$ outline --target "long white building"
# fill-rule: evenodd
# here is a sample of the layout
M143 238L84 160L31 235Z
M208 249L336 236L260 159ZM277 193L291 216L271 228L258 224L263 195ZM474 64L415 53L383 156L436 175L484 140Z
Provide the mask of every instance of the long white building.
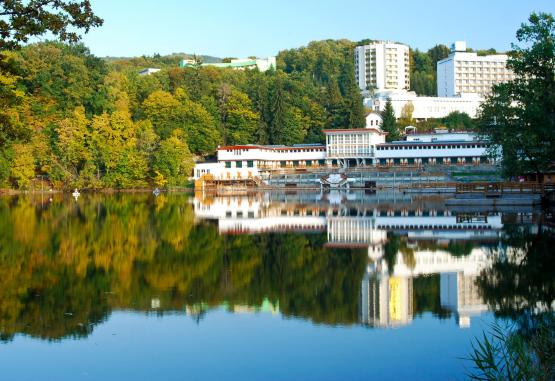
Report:
M478 110L484 99L477 94L469 94L465 93L460 95L447 97L447 96L436 97L426 96L417 96L416 92L408 91L397 91L393 92L376 93L373 97L364 98L364 105L376 112L382 112L385 108L386 103L388 99L390 100L397 119L404 117L409 109L412 109L412 118L417 121L421 121L431 119L443 118L453 112L463 112L467 114L472 118L476 118Z
M218 147L216 163L198 163L194 169L195 181L207 175L214 180L227 181L234 181L260 178L262 174L286 169L313 170L324 167L389 166L424 165L478 165L495 161L488 156L489 142L481 141L477 134L456 132L452 133L412 134L405 140L385 143L386 134L378 127L358 129L342 129L324 130L326 137L326 146L316 144L285 146L244 145Z
M467 52L466 42L462 41L456 41L451 48L451 52L448 57L437 62L437 92L439 97L451 97L466 93L473 93L477 94L481 97L485 97L491 94L493 85L509 81L513 79L514 75L512 71L508 69L506 65L508 56L504 54L500 54L479 56L474 52Z
M378 41L367 45L356 47L354 52L355 62L355 75L358 85L361 90L365 90L374 89L378 91L389 90L396 90L409 89L410 85L409 50L409 46L389 41Z

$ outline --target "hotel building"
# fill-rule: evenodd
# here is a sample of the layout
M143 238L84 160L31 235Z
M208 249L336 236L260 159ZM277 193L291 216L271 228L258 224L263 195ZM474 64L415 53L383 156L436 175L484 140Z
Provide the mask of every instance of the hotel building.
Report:
M481 97L485 97L491 94L493 85L509 81L514 78L513 72L506 67L508 56L504 54L500 54L480 56L473 52L467 52L466 42L462 41L458 41L452 44L451 51L448 57L437 62L437 92L439 97L451 97L466 93L473 93L477 94Z
M366 45L356 47L354 52L355 62L355 76L358 86L362 90L374 89L378 91L389 90L401 90L410 88L409 49L407 45L396 43L389 41L379 41Z
M231 181L251 179L259 179L262 175L286 169L303 170L317 170L323 167L332 168L342 168L374 166L390 166L457 165L477 165L496 162L488 156L489 143L479 139L478 135L466 132L411 134L404 140L386 143L385 138L386 134L378 126L359 129L344 129L324 130L326 137L326 145L312 144L286 146L240 145L219 147L217 151L217 162L196 164L193 177L197 180L208 174L212 179Z

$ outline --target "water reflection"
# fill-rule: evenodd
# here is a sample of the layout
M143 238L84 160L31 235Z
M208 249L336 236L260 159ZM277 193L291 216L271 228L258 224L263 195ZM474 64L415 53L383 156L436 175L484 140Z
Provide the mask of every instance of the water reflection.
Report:
M553 270L553 262L545 264L541 252L548 250L553 241L551 236L545 235L541 244L518 235L524 225L544 233L545 225L538 229L539 216L531 210L515 214L480 210L462 211L447 209L439 197L417 197L392 193L259 193L236 196L198 194L191 198L183 195L144 195L82 196L76 201L56 196L51 202L37 198L17 197L0 199L0 332L3 340L9 341L18 333L49 340L86 337L115 310L131 310L160 315L174 313L187 315L199 322L214 308L222 308L235 313L271 313L333 325L360 324L375 327L394 327L408 324L417 316L430 311L438 318L455 317L460 327L469 327L472 317L488 309L507 314L529 306L551 308L554 290L552 281L541 274L541 265ZM536 257L524 260L518 248L538 253ZM528 266L527 275L515 278L523 269Z

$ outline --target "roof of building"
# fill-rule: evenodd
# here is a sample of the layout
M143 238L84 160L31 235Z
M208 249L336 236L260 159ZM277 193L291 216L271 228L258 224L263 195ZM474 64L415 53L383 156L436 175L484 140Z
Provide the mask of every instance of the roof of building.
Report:
M226 146L218 147L218 150L231 150L242 149L246 150L251 149L259 149L282 150L302 149L319 148L325 148L325 145L321 144L297 144L292 146L278 145L238 145Z

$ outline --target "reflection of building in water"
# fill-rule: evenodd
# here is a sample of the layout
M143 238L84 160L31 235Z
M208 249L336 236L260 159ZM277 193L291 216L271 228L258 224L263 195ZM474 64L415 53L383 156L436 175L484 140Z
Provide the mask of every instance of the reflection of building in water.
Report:
M470 326L470 317L487 310L487 306L479 294L479 291L476 282L477 275L467 275L461 272L457 273L442 273L440 283L441 306L456 313L459 326L463 328Z
M385 232L392 231L406 235L411 239L497 239L502 225L500 215L491 215L480 219L464 218L438 207L429 208L415 207L407 199L399 203L360 204L352 194L326 194L312 193L303 199L281 200L274 197L270 194L257 194L253 196L218 196L207 199L195 198L195 216L200 219L217 219L220 233L246 233L280 231L327 230L329 244L338 246L378 245L384 242Z
M412 308L413 304L412 299L413 292L412 287L413 283L411 277L401 277L376 274L366 273L362 281L361 291L360 318L362 323L375 327L393 327L408 324L412 319L413 313Z
M383 256L382 248L387 239L387 231L376 229L374 225L374 219L371 217L336 217L332 216L327 218L327 230L328 246L333 247L368 247L368 254L370 258L379 258Z
M413 278L421 275L440 274L440 305L456 314L460 327L469 326L472 315L486 310L475 285L476 276L485 266L489 266L489 257L481 247L468 246L469 253L453 255L449 244L457 242L464 246L465 242L497 241L502 227L501 215L470 215L452 213L439 205L425 206L404 201L397 203L361 203L351 194L310 194L287 199L287 195L258 194L254 196L216 197L207 200L195 199L195 214L197 218L217 220L220 233L235 234L293 231L305 232L310 231L327 232L327 247L368 248L369 266L361 284L360 319L365 324L378 327L394 327L410 323L413 315ZM394 248L398 252L391 272L384 257L384 249L388 243L388 232L396 234L403 246Z
M375 260L368 268L361 286L361 321L372 326L397 326L401 324L410 322L412 318L413 302L412 294L404 294L400 296L391 294L390 280L394 279L402 284L407 283L411 287L398 288L404 293L412 292L412 286L413 278L421 275L440 274L440 305L456 314L458 323L462 327L469 327L471 315L478 314L488 309L480 297L475 281L478 274L484 267L489 266L489 258L482 248L474 248L469 255L458 257L445 251L413 250L410 263L406 263L401 251L397 256L391 275L386 262L383 258ZM400 320L394 318L390 315L391 305L395 305L397 311L406 311L407 315ZM398 307L398 303L406 304Z

